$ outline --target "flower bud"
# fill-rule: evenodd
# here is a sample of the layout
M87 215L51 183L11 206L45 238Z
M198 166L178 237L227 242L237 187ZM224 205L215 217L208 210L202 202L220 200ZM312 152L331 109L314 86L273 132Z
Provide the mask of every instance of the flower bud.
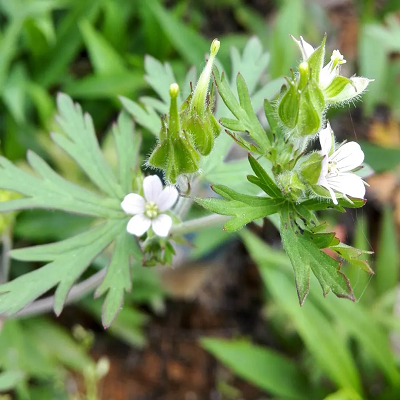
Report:
M199 168L198 163L200 157L187 138L185 134L181 129L180 123L180 119L177 102L177 98L179 93L179 86L175 83L170 86L170 93L171 101L168 125L163 120L160 136L160 142L153 151L148 161L148 165L158 168L163 169L167 180L174 185L178 176L187 173L193 173L197 172Z
M278 177L278 181L281 187L283 193L288 194L294 199L292 200L298 201L303 195L306 190L306 186L302 183L296 171L287 171L282 174Z
M220 47L220 42L216 39L214 39L211 45L210 50L210 56L207 62L206 66L201 74L194 92L191 103L191 108L196 110L199 116L202 117L205 111L206 107L206 100L208 92L208 88L211 76L213 63Z
M210 53L210 57L199 79L194 92L189 97L186 104L182 107L182 129L188 134L188 138L199 153L203 155L208 155L211 151L214 144L214 139L219 135L221 128L219 124L214 117L212 111L212 100L208 89L212 71L212 67L220 46L220 42L216 39L211 43Z
M319 88L313 81L309 81L300 94L300 102L297 126L297 135L300 136L312 135L318 132L322 124L325 105L325 101L322 92Z
M291 129L295 128L298 119L300 99L300 94L295 83L287 78L286 78L288 86L282 97L279 102L278 109L278 114L280 119L285 126Z

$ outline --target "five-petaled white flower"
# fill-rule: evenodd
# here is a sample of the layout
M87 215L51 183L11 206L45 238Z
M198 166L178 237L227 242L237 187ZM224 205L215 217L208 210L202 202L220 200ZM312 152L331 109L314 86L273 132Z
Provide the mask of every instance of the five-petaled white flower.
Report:
M343 87L340 87L338 94L337 92L338 88L332 91L328 89L334 78L340 76L340 66L346 63L346 61L339 50L334 50L329 63L322 68L319 75L319 88L323 91L327 101L335 103L338 103L350 100L355 97L359 96L367 87L372 80L364 77L354 77L349 78L350 82ZM292 37L299 47L303 57L303 61L307 61L315 49L300 36L300 40L295 39L292 35Z
M168 215L163 213L174 205L177 200L179 195L177 189L173 186L167 186L163 189L162 183L160 179L157 175L152 175L146 177L143 181L143 186L144 198L138 194L134 193L127 194L121 204L121 206L125 213L135 215L128 221L127 228L128 233L141 237L151 227L156 235L162 237L167 237L172 225L172 218Z
M365 194L365 188L363 180L352 172L355 168L361 165L364 159L364 154L358 143L354 142L349 142L342 145L335 151L335 148L333 132L328 121L327 127L320 132L319 137L321 148L320 154L323 156L321 173L317 184L325 187L329 192L334 204L338 204L337 198L334 191L336 191L351 197L363 199ZM333 146L333 152L331 151Z

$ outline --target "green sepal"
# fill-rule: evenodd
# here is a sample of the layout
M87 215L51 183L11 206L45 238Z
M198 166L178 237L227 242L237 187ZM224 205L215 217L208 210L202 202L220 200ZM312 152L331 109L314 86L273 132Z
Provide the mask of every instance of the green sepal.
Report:
M300 175L303 179L303 180L312 185L318 184L317 183L321 173L322 165L322 161L323 157L318 153L314 152L301 164L300 169Z
M251 179L248 178L249 181L255 184L261 188L266 193L271 197L282 198L282 192L273 180L267 173L257 160L250 154L248 154L248 159L251 167L257 177L254 177ZM258 180L254 179L253 178L258 178Z
M323 118L323 114L325 107L325 102L323 94L319 87L313 81L309 81L305 88L301 92L298 116L297 129L299 136L313 135L318 132L321 127Z
M200 159L199 155L191 145L187 139L183 135L166 139L155 148L148 161L148 165L165 170L166 179L174 185L178 176L182 174L196 173L199 169L198 163Z
M315 50L307 60L309 67L311 71L311 80L316 81L314 82L319 83L319 76L323 65L325 53L325 49L326 35L325 35L320 46L316 49Z
M183 128L190 136L191 141L198 152L203 155L208 155L211 151L213 147L214 141L214 134L206 119L203 116L203 121L197 114L193 113L183 125Z
M353 82L349 79L345 77L341 76L336 76L332 81L329 86L326 87L323 92L326 101L334 101L335 98L344 90L347 85L353 85Z
M223 185L213 185L212 189L224 199L212 198L195 198L195 201L200 205L212 212L233 217L224 225L224 229L229 232L233 232L238 230L247 224L255 220L266 217L267 216L279 212L285 200L274 198L275 199L247 195L239 193Z
M271 102L266 99L264 99L264 111L270 128L267 132L268 137L271 143L275 142L274 136L276 137L281 134L281 129L279 125L279 120L276 114L276 111L272 105Z
M286 78L288 85L286 92L283 95L279 102L278 109L278 114L281 121L285 126L291 129L295 128L297 124L299 114L300 100L300 95L294 82Z

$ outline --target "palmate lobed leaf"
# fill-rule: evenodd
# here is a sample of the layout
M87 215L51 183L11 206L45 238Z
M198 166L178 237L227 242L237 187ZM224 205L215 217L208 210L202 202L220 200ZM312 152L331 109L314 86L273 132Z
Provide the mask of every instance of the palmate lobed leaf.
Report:
M103 325L108 327L120 310L123 302L124 292L131 290L130 275L130 263L132 258L141 259L141 252L134 238L129 236L125 230L127 217L120 207L120 203L124 196L131 191L133 174L138 167L137 162L140 145L140 136L134 133L133 123L126 112L121 113L117 124L112 128L119 162L116 174L105 160L97 139L90 116L83 114L79 105L73 103L68 96L61 93L58 97L59 115L58 120L66 135L53 133L53 139L70 157L74 159L97 187L97 192L90 190L68 181L52 170L48 164L33 152L28 152L28 161L35 175L18 168L5 158L0 158L0 187L20 193L25 197L0 203L0 211L5 212L30 208L55 209L104 219L90 229L78 235L56 243L11 251L11 258L26 261L47 261L46 265L0 286L0 314L10 315L17 312L55 286L54 309L57 315L61 313L70 291L75 282L102 251L115 241L115 247L106 276L96 294L100 296L107 293L103 309Z
M296 286L300 305L303 305L309 291L310 271L317 277L323 291L324 297L328 294L330 290L338 297L343 297L355 301L354 295L348 279L340 270L340 263L329 256L320 250L318 243L314 243L309 235L305 235L301 228L297 226L293 214L293 208L288 202L281 210L281 228L280 230L283 246L291 261L294 270ZM329 243L335 238L327 236Z

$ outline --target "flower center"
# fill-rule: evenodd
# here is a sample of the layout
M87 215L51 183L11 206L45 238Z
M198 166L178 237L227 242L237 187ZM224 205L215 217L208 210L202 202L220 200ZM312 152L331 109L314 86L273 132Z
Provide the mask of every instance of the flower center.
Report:
M148 218L153 219L157 217L159 213L159 209L157 205L153 202L147 202L145 206L145 211L144 213Z
M338 50L334 50L331 57L332 67L332 71L336 66L341 65L346 63L346 61L343 56Z
M333 161L329 161L328 164L328 174L332 174L334 176L338 176L339 174L339 168L337 167L337 163Z

